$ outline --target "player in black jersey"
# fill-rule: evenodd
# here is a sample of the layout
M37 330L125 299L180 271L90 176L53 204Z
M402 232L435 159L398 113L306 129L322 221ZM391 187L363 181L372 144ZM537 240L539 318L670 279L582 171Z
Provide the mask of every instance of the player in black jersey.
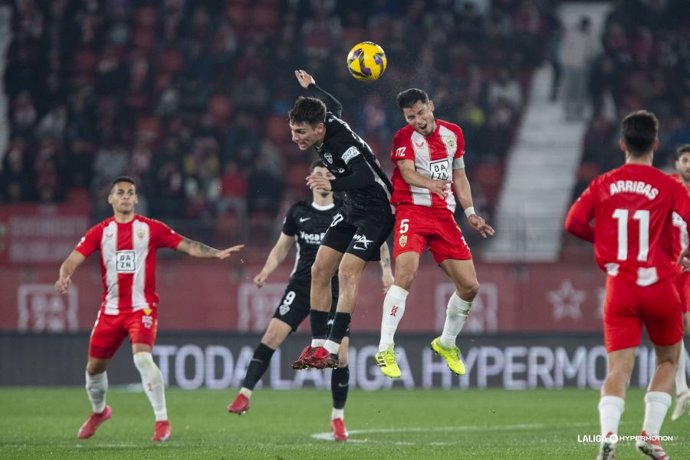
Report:
M379 260L379 249L392 230L394 218L389 200L392 192L392 185L369 146L341 118L342 106L337 99L316 85L314 78L303 70L296 70L295 75L300 85L317 97L299 97L289 113L289 123L293 140L301 150L314 148L334 178L313 175L307 176L307 184L311 189L341 192L345 194L342 210L334 220L323 239L312 268L310 323L312 330L312 341L293 364L294 369L337 367L340 344L348 328L355 305L359 280L368 261ZM337 270L339 281L339 297L333 323L329 334L327 324L331 298L330 281Z
M262 287L271 273L284 261L293 245L297 245L295 264L283 297L260 342L256 348L240 390L234 401L228 407L228 412L241 414L249 410L252 392L256 384L266 371L274 352L309 314L309 300L311 280L311 267L316 257L317 251L326 231L339 211L341 204L340 200L334 200L334 192L314 189L312 201L300 201L292 205L288 211L284 220L282 232L260 272L252 279L255 285ZM344 422L344 408L347 397L349 377L348 358L348 340L346 336L339 351L339 367L333 370L331 381L333 408L331 416L331 425L334 437L338 441L345 441L348 437ZM382 282L385 290L393 283L388 246L384 244L381 249ZM321 161L317 160L310 165L310 173L315 176L332 177ZM333 276L331 292L334 310L338 297L338 278Z

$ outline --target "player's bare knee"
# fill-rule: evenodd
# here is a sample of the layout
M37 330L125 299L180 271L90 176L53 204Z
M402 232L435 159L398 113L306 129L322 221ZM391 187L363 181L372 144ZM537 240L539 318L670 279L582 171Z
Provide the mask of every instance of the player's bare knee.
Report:
M311 268L312 281L316 284L330 284L331 276L329 270L326 269L326 267L320 264L314 263Z
M347 267L342 267L338 273L338 278L340 286L346 287L347 286L353 286L357 284L359 280L359 278L361 271Z
M283 341L278 333L270 328L266 330L266 331L261 340L261 343L270 348L274 350L278 348L282 343Z
M409 291L416 276L416 270L409 271L405 270L406 271L395 272L395 285L396 285L408 291Z
M93 361L89 360L86 367L86 372L90 375L95 375L103 373L107 370L107 361L97 360L99 361Z
M476 279L469 283L465 283L457 286L457 290L460 298L467 301L472 301L477 295L479 291L479 284Z

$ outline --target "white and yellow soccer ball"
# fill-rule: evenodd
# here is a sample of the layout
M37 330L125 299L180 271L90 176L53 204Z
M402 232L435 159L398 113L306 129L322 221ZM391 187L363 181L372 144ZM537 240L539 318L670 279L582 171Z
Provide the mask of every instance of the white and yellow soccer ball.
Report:
M369 41L365 41L357 44L349 51L347 58L347 64L349 72L355 79L367 81L374 81L381 77L387 67L387 59L384 51L381 46Z

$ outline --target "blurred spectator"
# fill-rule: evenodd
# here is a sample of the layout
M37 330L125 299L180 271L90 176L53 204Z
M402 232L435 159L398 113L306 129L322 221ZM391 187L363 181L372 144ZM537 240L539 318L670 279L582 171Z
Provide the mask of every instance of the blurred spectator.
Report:
M399 116L393 99L401 87L421 86L437 95L438 116L458 115L468 138L468 168L504 160L513 139L530 74L544 56L555 0L471 0L427 2L420 0L358 2L318 1L259 2L166 0L97 2L16 0L13 6L13 41L8 51L5 79L12 142L3 159L1 198L4 202L74 200L90 192L96 218L107 213L102 189L117 173L136 175L142 200L148 199L152 218L195 220L175 224L182 231L209 231L216 216L233 209L248 222L270 222L297 181L301 192L300 165L306 168L312 158L292 145L285 115L301 92L292 79L292 70L304 66L345 103L345 117L371 143L385 167L393 128L389 124ZM390 64L384 77L370 86L350 78L343 60L353 43L367 39L383 44ZM652 25L645 25L636 41L637 51L652 60L656 51L667 63L678 59L677 43L659 41ZM664 84L664 71L651 84L635 83L649 94L677 94L683 89ZM293 171L289 185L286 170Z
M563 101L566 120L576 120L583 118L587 94L587 88L588 70L596 48L596 42L591 29L591 21L589 17L583 16L577 25L566 30L563 39L560 49L560 60L563 71Z

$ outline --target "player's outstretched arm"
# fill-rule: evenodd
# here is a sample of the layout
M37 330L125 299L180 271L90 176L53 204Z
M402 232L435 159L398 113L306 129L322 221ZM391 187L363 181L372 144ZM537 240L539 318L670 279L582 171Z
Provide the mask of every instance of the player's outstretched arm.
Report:
M382 281L384 293L392 286L395 280L392 272L390 252L389 247L385 241L380 248L380 264L382 272Z
M254 284L259 288L264 285L269 275L284 261L295 241L294 237L281 232L281 233L276 243L270 252L262 269L253 279Z
M229 257L234 253L240 251L245 245L238 245L220 250L209 246L200 242L186 238L185 238L177 245L176 250L197 258L213 258L224 259Z
M485 238L495 234L495 230L480 216L474 210L470 184L465 172L465 168L453 169L453 183L457 199L464 210L468 220L469 224Z
M55 289L61 294L66 293L71 283L71 277L76 269L86 259L79 251L72 251L70 254L61 265L59 271L59 277L55 284Z
M333 113L339 118L342 114L343 107L339 100L334 96L321 88L317 85L313 76L308 73L305 70L299 69L295 71L295 75L301 87L310 91L312 95L323 101L326 104L327 110Z

